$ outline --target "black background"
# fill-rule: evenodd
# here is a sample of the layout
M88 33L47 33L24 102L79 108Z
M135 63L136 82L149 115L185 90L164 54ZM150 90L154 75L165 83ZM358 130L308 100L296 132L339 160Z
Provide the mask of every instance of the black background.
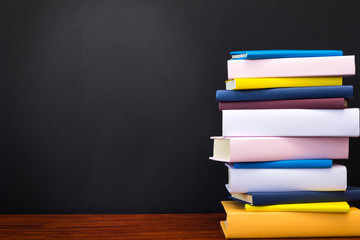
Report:
M226 61L231 50L269 49L342 49L346 55L360 56L360 1L267 1L211 1L207 0L177 1L170 0L156 1L51 1L0 1L0 145L0 213L156 213L223 212L220 202L228 197L224 185L227 180L226 168L221 164L207 159L212 153L212 144L208 137L221 134L221 116L215 100L215 90L224 88L226 77ZM348 184L360 186L359 167L359 139L351 138L350 160L340 161L348 166ZM353 77L345 79L345 84L354 84L355 97L350 103L351 107L360 107L358 80Z

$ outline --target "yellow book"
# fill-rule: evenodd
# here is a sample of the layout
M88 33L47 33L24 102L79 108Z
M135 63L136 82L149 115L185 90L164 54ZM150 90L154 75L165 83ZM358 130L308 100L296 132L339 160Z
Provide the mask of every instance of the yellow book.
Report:
M349 213L322 213L300 212L247 212L243 203L236 201L223 201L222 203L227 214L226 220L220 222L221 226L226 238L279 238L302 237L332 237L355 236L360 236L360 210L354 207L350 207Z
M342 85L342 77L284 77L282 78L237 78L226 81L226 90L239 90L256 89L273 88L296 87L302 87L325 86L338 86Z
M306 203L286 204L282 204L262 206L254 206L247 204L245 204L245 210L248 212L278 212L282 211L289 212L289 211L294 212L330 212L345 213L349 212L350 208L350 207L347 202L320 202L318 203Z

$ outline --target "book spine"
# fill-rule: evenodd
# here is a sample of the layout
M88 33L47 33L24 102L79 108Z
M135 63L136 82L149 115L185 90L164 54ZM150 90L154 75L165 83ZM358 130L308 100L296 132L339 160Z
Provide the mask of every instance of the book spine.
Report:
M327 110L297 109L277 109L255 110L226 110L222 111L223 115L223 136L329 136L334 137L338 136L353 137L359 136L359 109L355 108L349 108L351 109L335 110Z
M249 101L243 102L239 101L233 102L219 102L219 110L244 109L341 109L345 108L345 103L346 103L344 98L322 98L324 99L318 98L320 99L306 99L284 100L279 100L257 101Z
M256 162L295 159L322 159L326 158L331 159L347 159L349 152L349 138L345 137L239 137L235 138L230 138L230 162Z
M346 167L341 165L334 164L332 168L312 169L236 169L228 163L227 165L229 172L229 180L227 187L230 193L264 192L280 191L278 192L287 191L345 191L347 183L346 172Z
M275 77L295 77L318 76L346 76L355 74L355 61L354 56L338 56L334 57L318 57L296 58L265 59L253 60L228 60L228 79L241 78Z

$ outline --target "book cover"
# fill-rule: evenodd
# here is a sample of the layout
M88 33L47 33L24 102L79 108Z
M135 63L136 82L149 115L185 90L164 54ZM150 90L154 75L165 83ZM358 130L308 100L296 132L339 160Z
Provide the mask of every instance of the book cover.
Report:
M279 58L283 58L306 57L313 57L336 56L343 56L343 52L340 50L250 50L246 51L233 51L229 53L231 54L233 59L258 59Z
M343 201L341 202L330 202L308 203L302 203L286 204L282 204L262 206L254 206L247 204L245 204L245 210L248 212L330 212L345 213L349 212L350 207L348 203Z
M309 159L305 160L304 159L300 160L285 160L277 161L255 162L235 162L232 166L236 169L252 169L256 168L263 169L276 169L283 168L281 169L296 168L328 168L332 167L332 160L328 159Z
M219 109L220 111L224 110L239 109L344 109L347 105L347 101L343 98L321 98L317 99L304 99L282 100L252 101L248 101L218 102Z
M223 118L222 124L223 130L223 136L289 136L340 137L359 137L359 109L355 108L341 109L338 110L318 109L280 109L248 110L222 110Z
M295 58L279 58L269 59L247 60L227 60L228 75L228 79L241 78L277 77L296 77L319 76L349 76L355 74L355 56L333 56L329 57L317 57Z
M346 167L341 165L335 164L330 168L288 169L236 169L230 164L226 163L228 170L228 183L226 186L230 193L265 192L280 191L345 191L347 184Z
M323 202L328 202L345 201L349 202L354 201L360 201L360 187L348 186L345 191L305 191L271 192L258 192L238 193L234 193L230 195L233 200L238 200L256 206L267 205L279 204L300 203Z
M230 80L226 80L226 90L243 90L254 89L275 88L298 87L326 86L338 86L342 85L342 77L293 77L291 78L285 77L283 78L237 78Z
M303 237L341 237L360 236L360 210L352 206L347 214L336 213L321 213L299 212L246 212L243 203L232 201L223 201L222 204L226 212L227 216L225 221L221 221L220 224L226 238L280 238Z
M258 90L239 90L235 91L229 90L216 90L216 100L224 102L229 101L252 101L275 100L302 99L332 98L344 98L349 99L353 98L353 86L349 85L342 86L333 86L311 87L284 88L256 89Z

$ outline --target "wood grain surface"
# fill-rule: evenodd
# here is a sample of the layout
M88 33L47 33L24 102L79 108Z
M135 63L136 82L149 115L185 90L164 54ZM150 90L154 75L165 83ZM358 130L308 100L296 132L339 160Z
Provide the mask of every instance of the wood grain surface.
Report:
M219 225L219 221L226 218L225 214L75 214L71 215L0 215L0 239L131 239L225 239ZM360 238L329 238L333 240L338 239L355 239L359 240ZM327 238L307 238L319 240Z

